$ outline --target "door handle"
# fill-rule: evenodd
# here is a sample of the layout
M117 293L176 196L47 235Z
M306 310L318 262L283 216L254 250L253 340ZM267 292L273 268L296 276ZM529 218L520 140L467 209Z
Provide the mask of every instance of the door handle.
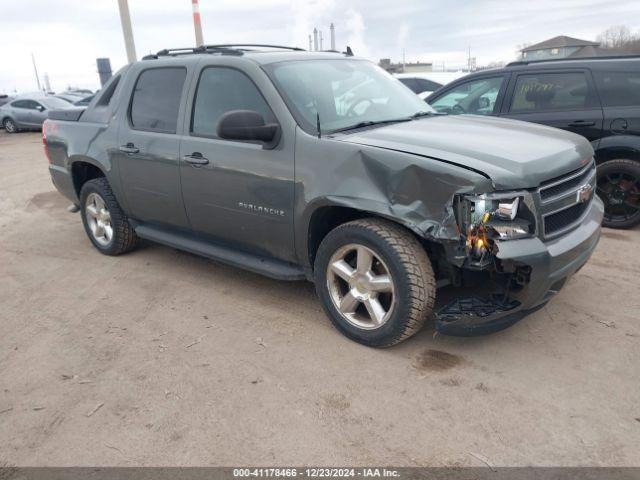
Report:
M190 155L187 155L183 156L183 160L186 162L191 164L197 166L205 165L209 163L208 159L202 156L202 154L198 152L195 152Z
M128 143L125 145L123 145L119 147L119 151L129 154L134 154L139 152L139 148L135 147L133 143Z
M595 126L595 122L593 121L578 120L573 122L569 123L569 126L574 127L582 127Z

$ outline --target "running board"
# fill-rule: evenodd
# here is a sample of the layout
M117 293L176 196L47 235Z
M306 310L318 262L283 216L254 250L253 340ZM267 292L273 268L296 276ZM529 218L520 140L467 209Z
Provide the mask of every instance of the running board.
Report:
M201 240L186 234L170 232L148 225L137 225L134 230L139 237L208 258L233 266L254 272L274 279L292 281L302 280L306 279L303 269L296 265L282 261L259 256Z

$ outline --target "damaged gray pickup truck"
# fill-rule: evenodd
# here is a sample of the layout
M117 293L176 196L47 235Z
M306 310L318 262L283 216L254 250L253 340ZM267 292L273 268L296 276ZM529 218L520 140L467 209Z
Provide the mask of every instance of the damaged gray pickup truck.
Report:
M501 330L544 305L588 259L598 243L604 206L594 193L595 167L590 143L578 135L530 123L464 115L450 116L436 114L404 85L368 61L345 54L258 45L214 45L190 49L164 50L120 70L85 109L53 111L42 132L54 185L78 207L89 239L102 254L116 255L132 250L141 237L279 279L314 281L323 307L335 326L348 337L367 346L391 346L413 335L432 317L438 332L454 335L473 335Z

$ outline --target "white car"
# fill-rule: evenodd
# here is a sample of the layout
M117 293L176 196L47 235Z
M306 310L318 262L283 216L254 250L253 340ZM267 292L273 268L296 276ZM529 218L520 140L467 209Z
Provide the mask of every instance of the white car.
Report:
M420 73L406 73L394 74L394 76L419 96L423 100L439 88L467 74L464 72L422 72Z

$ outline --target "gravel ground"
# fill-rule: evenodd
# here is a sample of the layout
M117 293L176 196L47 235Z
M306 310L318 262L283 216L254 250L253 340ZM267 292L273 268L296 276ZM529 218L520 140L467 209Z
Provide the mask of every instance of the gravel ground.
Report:
M38 133L0 134L0 439L0 464L23 465L346 465L491 465L640 466L640 254L640 231L606 231L592 259L549 305L507 330L487 337L461 338L435 336L431 325L400 346L380 351L352 343L334 330L322 311L311 284L278 282L162 246L147 243L131 254L115 258L100 255L86 238L78 215L66 212L68 202L53 190Z

